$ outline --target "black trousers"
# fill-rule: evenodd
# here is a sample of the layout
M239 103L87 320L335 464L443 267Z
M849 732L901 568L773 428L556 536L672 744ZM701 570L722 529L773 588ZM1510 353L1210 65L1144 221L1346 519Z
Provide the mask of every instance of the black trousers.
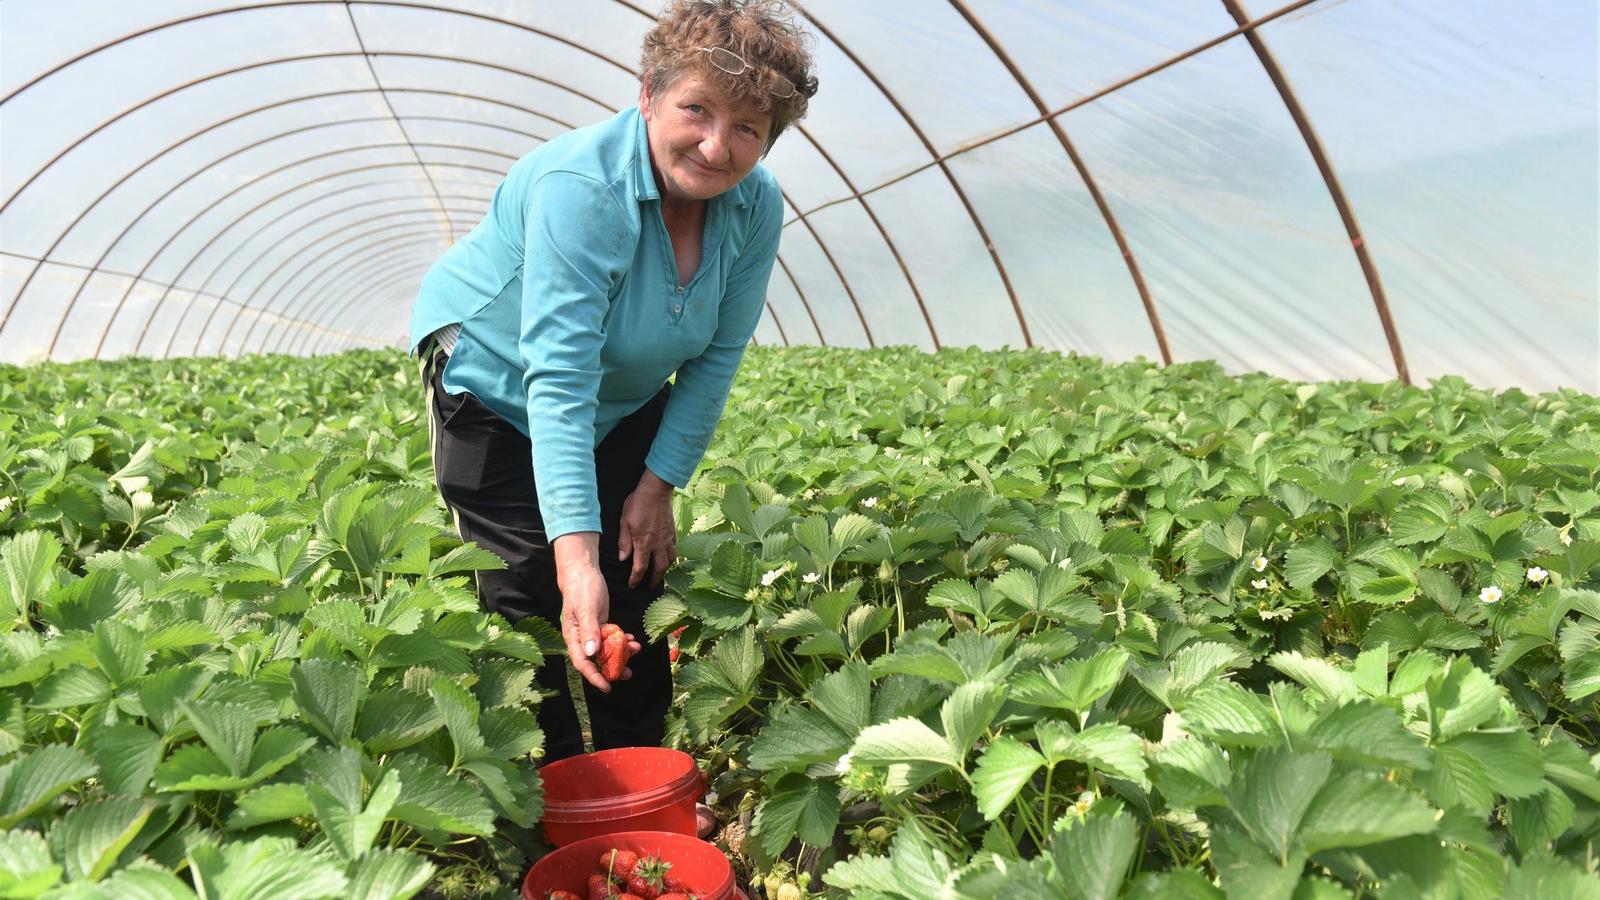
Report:
M477 572L477 589L483 609L514 622L528 616L541 616L558 629L561 606L552 543L547 539L539 510L529 439L469 393L449 395L439 382L447 357L429 344L421 366L426 388L436 483L462 538L496 554L509 565L506 570ZM670 391L670 384L637 411L617 424L594 452L601 516L600 563L610 596L610 620L634 635L644 647L629 663L632 679L614 683L608 695L583 683L595 749L661 745L672 691L667 642L649 643L643 625L644 611L663 591L644 582L634 589L627 584L632 561L617 561L621 505L639 482ZM546 695L539 708L539 723L545 735L545 762L580 754L584 750L564 657L548 657L536 676Z

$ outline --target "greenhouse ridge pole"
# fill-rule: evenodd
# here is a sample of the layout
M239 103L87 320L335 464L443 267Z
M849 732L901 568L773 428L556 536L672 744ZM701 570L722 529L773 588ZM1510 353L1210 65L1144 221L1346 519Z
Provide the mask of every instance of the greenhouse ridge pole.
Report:
M349 1L345 0L344 10L363 60L381 101L388 112L396 128L404 139L433 198L440 222L450 240L454 240L456 235L454 222L445 211L443 202L431 172L423 160L411 136L384 90Z
M1355 215L1332 164L1314 128L1280 66L1257 30L1251 27L1244 35L1278 92L1301 135L1324 181L1342 221L1368 286L1393 359L1398 379L1408 385L1412 383L1402 346L1376 265L1372 258ZM1223 6L1242 28L1250 19L1238 0L1222 0Z
M803 15L867 77L902 117L927 150L943 173L968 213L999 274L1021 330L1025 347L1033 346L1030 330L1005 266L979 215L955 176L916 120L874 72L823 23L797 0L789 0L789 4ZM853 199L859 200L862 194L858 193Z
M1163 365L1171 365L1172 358L1162 322L1134 254L1117 219L1084 161L1066 134L1059 118L1048 118L1048 125L1078 173L1105 222L1123 258L1146 313ZM950 0L952 5L989 47L1043 116L1049 109L1040 95L997 39L970 10L964 0Z

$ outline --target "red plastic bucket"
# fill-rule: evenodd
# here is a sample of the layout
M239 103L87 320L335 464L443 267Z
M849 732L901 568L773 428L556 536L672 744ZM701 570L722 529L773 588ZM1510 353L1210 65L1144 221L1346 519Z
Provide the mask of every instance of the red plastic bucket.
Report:
M664 748L636 747L600 751L548 763L539 770L543 782L544 800L543 828L547 840L557 848L593 836L635 831L670 832L694 837L697 831L695 804L705 791L704 780L692 757L679 751Z
M534 864L525 879L522 891L523 900L545 900L551 890L568 890L587 897L586 884L589 875L599 872L596 864L605 852L612 849L628 850L641 855L657 855L672 864L671 872L680 878L688 889L703 900L733 900L739 896L732 867L725 855L715 846L689 835L655 831L634 831L595 836L573 842L551 852Z

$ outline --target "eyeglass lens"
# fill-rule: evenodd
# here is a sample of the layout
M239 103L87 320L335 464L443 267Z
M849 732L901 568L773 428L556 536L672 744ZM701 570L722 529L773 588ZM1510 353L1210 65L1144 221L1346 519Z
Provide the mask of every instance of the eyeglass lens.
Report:
M740 75L751 68L741 56L727 49L719 48L705 48L709 55L713 66L730 75ZM779 98L787 98L794 95L796 88L792 81L777 72L773 72L774 86L772 93Z

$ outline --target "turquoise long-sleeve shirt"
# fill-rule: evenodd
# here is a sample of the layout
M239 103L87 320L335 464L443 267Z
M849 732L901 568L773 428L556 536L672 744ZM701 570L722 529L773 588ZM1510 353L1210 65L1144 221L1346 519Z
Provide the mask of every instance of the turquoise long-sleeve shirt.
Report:
M425 276L409 322L412 349L440 327L460 322L460 332L441 381L450 394L468 392L530 437L540 510L549 541L571 532L601 531L593 451L614 425L653 397L674 372L677 378L645 465L660 478L680 488L688 483L709 444L739 364L760 316L780 237L783 209L777 182L761 164L732 189L709 201L699 270L683 287L660 209L660 195L651 170L645 122L635 107L604 122L566 133L519 159L497 188L485 218L436 262Z

